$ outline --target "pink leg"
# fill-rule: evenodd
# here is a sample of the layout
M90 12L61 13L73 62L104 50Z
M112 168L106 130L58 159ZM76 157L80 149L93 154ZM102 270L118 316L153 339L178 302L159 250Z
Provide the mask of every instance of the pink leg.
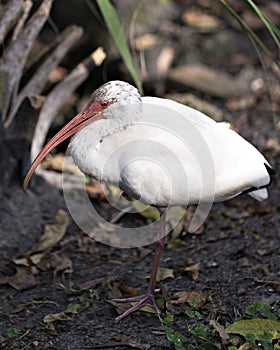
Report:
M156 303L155 298L155 292L156 278L157 272L159 265L161 252L163 248L164 244L165 228L165 213L162 213L160 219L160 238L156 242L155 254L154 259L149 285L147 291L144 295L129 298L115 299L111 301L123 303L130 302L137 302L136 304L117 317L116 317L115 321L117 322L121 320L133 312L138 310L145 306L149 306L153 308L160 315L160 310Z

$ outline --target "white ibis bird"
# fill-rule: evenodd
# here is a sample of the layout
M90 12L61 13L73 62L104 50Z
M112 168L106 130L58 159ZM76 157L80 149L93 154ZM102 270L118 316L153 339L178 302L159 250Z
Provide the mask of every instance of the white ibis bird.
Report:
M176 205L188 205L201 203L210 203L226 200L246 192L258 201L268 197L266 188L270 183L273 170L267 161L256 148L223 123L218 123L196 110L170 100L152 97L141 97L137 89L128 83L121 81L111 81L101 86L93 93L92 98L85 110L78 114L49 141L34 160L25 178L23 188L26 190L33 172L45 156L59 144L71 136L70 149L74 161L83 172L100 182L115 184L126 193L144 203L158 207L160 211L160 229L156 241L155 257L149 284L146 294L127 299L114 299L118 302L137 302L115 320L117 321L148 304L159 312L154 296L157 272L166 229L165 208Z

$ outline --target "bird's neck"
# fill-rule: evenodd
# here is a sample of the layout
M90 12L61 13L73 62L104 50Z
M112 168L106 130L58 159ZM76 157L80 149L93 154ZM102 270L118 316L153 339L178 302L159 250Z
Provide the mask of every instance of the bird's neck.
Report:
M109 108L109 109L103 112L103 119L98 125L95 132L99 134L99 139L103 139L115 133L120 132L130 125L140 121L142 117L142 102L137 102L139 103L121 104ZM95 128L95 122L92 126L92 128Z
M99 166L98 161L95 157L100 153L108 151L107 147L103 145L109 141L110 147L114 147L117 143L116 139L122 139L121 134L130 126L140 121L142 117L142 106L141 102L136 104L133 104L128 107L124 105L114 109L107 110L102 119L96 121L77 132L75 136L72 137L70 144L70 150L74 161L83 172L92 176L98 179L98 168ZM88 160L90 158L95 160L91 162L94 171L90 171L90 165ZM112 136L112 141L110 144L110 136ZM104 140L107 141L103 143Z

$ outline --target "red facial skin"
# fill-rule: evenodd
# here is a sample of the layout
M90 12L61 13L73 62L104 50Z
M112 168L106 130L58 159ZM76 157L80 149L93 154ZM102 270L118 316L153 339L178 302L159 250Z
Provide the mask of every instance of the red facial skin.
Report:
M65 140L72 136L80 130L86 126L96 121L103 119L102 112L110 106L111 102L107 100L101 100L99 101L90 102L84 110L78 114L59 131L44 147L37 156L33 162L24 180L23 187L24 191L26 191L33 173L40 163L45 157L51 151L57 146Z

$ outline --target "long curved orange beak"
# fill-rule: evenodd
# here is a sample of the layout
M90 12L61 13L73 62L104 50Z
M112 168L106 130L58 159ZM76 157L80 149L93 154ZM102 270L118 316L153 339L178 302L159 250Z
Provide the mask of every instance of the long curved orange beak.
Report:
M36 169L40 163L48 153L52 151L55 147L73 135L86 126L90 124L95 121L102 119L102 110L97 102L92 102L87 106L85 110L78 114L59 131L44 147L37 156L33 162L25 178L23 183L23 187L24 191L26 191L33 173Z

